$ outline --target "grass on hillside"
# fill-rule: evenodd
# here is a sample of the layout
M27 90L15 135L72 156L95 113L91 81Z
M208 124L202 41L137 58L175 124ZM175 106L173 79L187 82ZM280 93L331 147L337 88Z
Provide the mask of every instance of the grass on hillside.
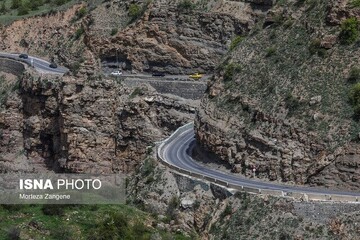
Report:
M77 3L79 3L82 1L78 0L43 0L42 3L44 3L35 10L31 10L30 8L27 14L19 14L19 9L20 11L21 7L14 9L11 8L12 2L12 0L0 0L0 24L7 25L11 23L16 20L32 16L45 14L58 11L64 10ZM3 3L5 3L5 7L6 11L2 13L1 8ZM24 6L27 0L22 0Z
M328 147L333 150L344 143L356 139L360 123L353 119L354 112L350 104L348 95L351 86L348 82L347 68L355 66L356 60L352 59L349 54L345 57L347 53L353 52L353 56L357 56L357 44L351 45L338 45L330 50L323 49L312 31L299 21L289 26L282 24L259 30L256 34L251 34L243 39L237 48L232 51L219 68L223 75L224 87L227 92L213 99L219 108L230 113L236 113L250 127L256 127L252 120L254 110L244 105L241 96L246 96L256 101L256 106L263 112L268 115L281 111L284 102L288 112L288 116L296 119L303 129L317 133L319 139L326 139ZM312 9L307 11L305 15L311 26L320 29L326 16L326 1L321 1ZM322 99L320 104L309 105L310 98L321 95ZM231 77L227 77L229 66L236 65L242 66L236 71L231 71ZM322 117L314 121L314 112L320 113ZM336 29L340 31L340 27Z
M181 234L171 234L167 232L157 230L151 225L155 220L149 214L136 209L136 208L125 205L0 205L0 239L21 239L16 236L26 239L56 239L62 240L73 239L130 239L138 240L145 239L150 239L153 234L159 235L164 239L169 239L182 240L191 239Z

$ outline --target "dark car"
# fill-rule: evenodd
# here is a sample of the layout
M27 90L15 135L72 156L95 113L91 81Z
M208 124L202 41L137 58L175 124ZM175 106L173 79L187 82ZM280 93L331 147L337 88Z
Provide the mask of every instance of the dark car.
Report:
M28 55L26 54L21 54L20 53L19 58L25 59L28 59Z
M52 68L57 68L57 64L53 62L51 63L50 63L49 67Z
M159 72L154 72L153 71L152 76L160 77L164 77L165 75L165 73Z

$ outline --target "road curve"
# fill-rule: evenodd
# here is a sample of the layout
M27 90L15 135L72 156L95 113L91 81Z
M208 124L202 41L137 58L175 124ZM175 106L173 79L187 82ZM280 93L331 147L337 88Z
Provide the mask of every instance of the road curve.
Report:
M356 197L360 197L360 192L351 192L332 190L326 188L304 187L288 185L272 182L267 182L256 180L211 169L201 165L192 158L190 154L195 145L196 141L194 135L194 129L192 127L180 133L169 138L169 141L164 141L161 146L161 158L169 164L177 167L181 169L226 182L233 185L260 189L265 190L276 190L288 193L316 194L333 195L339 195Z
M38 72L46 74L57 74L62 75L69 71L67 68L58 66L57 68L49 68L50 62L43 60L39 58L35 57L29 55L27 59L19 58L19 54L13 53L6 53L0 52L0 57L5 58L7 58L23 62L35 68Z

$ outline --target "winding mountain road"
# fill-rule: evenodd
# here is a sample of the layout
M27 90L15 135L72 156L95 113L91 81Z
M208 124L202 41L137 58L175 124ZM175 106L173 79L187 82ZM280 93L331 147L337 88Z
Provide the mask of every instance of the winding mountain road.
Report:
M194 135L193 123L184 131L176 133L163 142L160 146L160 154L164 161L171 165L186 171L200 175L205 176L231 184L236 186L267 190L276 190L288 193L316 194L349 196L356 197L360 197L360 192L351 192L332 190L324 188L304 187L288 185L272 182L268 182L251 179L241 176L223 172L211 169L196 162L191 156L192 149L194 148L196 141Z
M0 52L0 57L5 58L7 58L23 62L35 68L38 72L46 74L57 74L62 75L69 71L67 68L58 66L57 68L53 68L49 67L50 63L50 62L44 60L39 58L35 57L29 55L27 59L21 58L20 59L19 54L13 53L6 53Z

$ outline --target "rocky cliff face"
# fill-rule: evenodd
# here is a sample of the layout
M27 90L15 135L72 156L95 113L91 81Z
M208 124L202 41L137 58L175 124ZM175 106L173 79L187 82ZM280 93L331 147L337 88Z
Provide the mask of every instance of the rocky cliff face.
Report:
M249 175L255 166L257 176L264 179L356 190L360 190L359 171L360 161L358 139L359 122L353 118L353 112L348 100L348 94L352 86L347 80L351 69L360 55L357 45L341 45L337 39L340 29L338 25L344 16L353 16L356 12L343 1L304 3L294 2L285 6L278 4L271 9L263 22L259 23L257 30L245 38L224 60L211 82L196 118L196 134L199 141L206 149L217 154L221 159L232 164L234 172ZM336 14L345 11L345 14Z
M176 128L189 121L193 117L195 105L191 102L183 102L175 97L174 98L162 96L152 91L148 91L146 86L141 88L129 89L113 81L99 80L82 80L69 77L61 78L41 77L27 74L22 78L18 92L13 92L5 103L0 115L1 141L1 162L4 169L15 169L27 171L35 171L47 169L54 169L58 171L107 173L120 171L125 172L132 171L146 153L146 148L164 137Z
M194 1L190 7L182 7L178 5L183 1L154 1L150 4L146 1L138 1L134 3L130 1L114 1L102 2L98 5L86 4L78 4L65 11L57 12L42 16L24 19L2 28L0 45L1 51L16 52L24 52L56 61L68 67L75 73L89 74L99 70L100 66L99 60L113 64L119 63L124 69L140 71L162 71L175 74L192 72L196 71L205 72L212 71L227 50L232 38L247 31L254 25L258 18L264 16L269 6L269 1L237 1ZM130 16L129 9L131 4L135 4L139 9L135 18ZM80 14L85 11L86 15Z
M145 12L140 21L130 25L111 38L100 38L100 39L89 37L88 44L92 50L103 59L111 57L116 58L121 62L126 64L126 68L142 71L161 71L178 74L195 71L199 71L203 72L212 71L222 55L226 52L228 43L235 34L241 34L248 30L249 22L237 18L232 15L219 12L210 11L206 13L197 10L184 12L179 9L176 4L170 3L162 3L159 1L148 6L148 10Z

